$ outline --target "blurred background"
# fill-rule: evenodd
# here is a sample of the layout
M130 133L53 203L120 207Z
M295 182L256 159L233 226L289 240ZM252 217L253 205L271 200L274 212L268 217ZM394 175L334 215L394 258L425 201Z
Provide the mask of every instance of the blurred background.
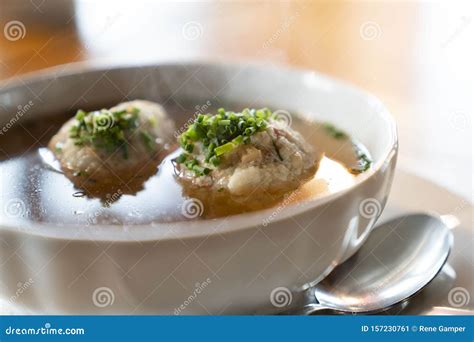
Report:
M291 65L316 70L350 82L375 94L387 105L397 120L400 138L399 166L435 182L473 202L473 121L474 67L473 2L383 1L310 1L277 2L273 1L192 2L77 0L1 0L0 6L0 81L7 83L29 72L70 62L103 60L145 62L192 59L256 61Z

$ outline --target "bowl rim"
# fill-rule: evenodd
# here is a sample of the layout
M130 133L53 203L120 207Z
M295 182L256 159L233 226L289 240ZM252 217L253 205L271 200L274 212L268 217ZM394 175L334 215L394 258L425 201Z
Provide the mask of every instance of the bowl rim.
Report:
M320 197L309 199L301 203L285 205L269 224L265 225L263 221L275 212L275 207L220 218L162 223L152 223L133 225L103 225L63 224L26 221L11 223L0 223L0 231L4 230L55 239L86 241L86 240L116 242L129 242L179 240L198 238L208 238L214 235L222 236L237 231L252 229L270 228L275 223L320 207L343 196L349 192L354 191L376 175L392 158L396 158L398 151L398 137L396 124L394 119L384 104L375 96L345 81L326 75L314 70L283 64L254 61L238 61L184 60L157 62L119 62L98 60L77 62L59 65L27 73L0 81L0 88L4 93L13 88L26 86L30 83L51 77L80 75L87 72L113 70L146 67L169 67L186 65L191 66L217 66L227 68L242 67L245 63L246 67L262 69L266 68L270 69L275 67L287 73L293 73L302 75L309 74L321 78L337 87L341 87L351 92L364 97L369 101L376 103L379 109L376 114L382 117L387 124L390 141L380 157L370 170L358 176L355 183L349 187Z

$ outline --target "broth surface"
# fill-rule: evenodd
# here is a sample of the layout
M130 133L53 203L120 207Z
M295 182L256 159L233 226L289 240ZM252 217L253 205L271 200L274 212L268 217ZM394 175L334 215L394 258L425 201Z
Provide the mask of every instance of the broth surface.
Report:
M350 171L358 166L361 154L369 156L368 152L363 146L349 138L339 140L322 124L293 115L291 127L302 134L307 141L325 154L314 178L283 198L262 200L265 194L255 193L251 196L257 204L247 205L223 201L211 203L204 197L195 196L187 191L176 179L171 159L178 155L179 151L173 152L163 160L156 173L147 178L137 180L129 184L122 184L117 190L99 198L89 196L82 190L74 185L60 170L52 153L45 147L51 137L70 116L59 115L48 118L27 122L12 128L0 138L0 222L27 221L61 224L121 224L125 225L144 224L156 222L171 222L225 216L247 211L271 207L283 203L287 204L329 194L351 186L355 182L357 175ZM182 109L165 107L172 117L190 117L182 114L172 115ZM184 122L177 122L177 127L182 127Z

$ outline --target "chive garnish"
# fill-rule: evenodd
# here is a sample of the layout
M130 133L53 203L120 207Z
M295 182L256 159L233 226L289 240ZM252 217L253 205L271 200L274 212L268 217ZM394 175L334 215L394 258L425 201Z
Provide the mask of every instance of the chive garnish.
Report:
M272 113L268 108L258 109L245 109L241 112L226 111L221 107L215 115L207 114L199 114L192 124L188 128L185 132L181 134L178 140L184 152L178 157L174 161L179 164L183 164L187 169L191 170L197 175L201 176L209 173L212 167L218 166L223 155L232 151L239 145L249 143L251 136L266 129L268 122L272 117ZM204 151L206 165L200 165L198 161L191 156L196 142L201 143Z
M329 123L325 123L324 122L323 127L329 135L330 135L334 138L340 140L345 139L348 137L346 133L341 130L340 130L333 125Z
M152 136L147 132L143 130L141 130L140 133L140 135L146 147L149 151L149 152L153 152L155 147L154 140Z
M228 152L232 151L235 147L234 143L230 142L215 148L214 151L215 155L218 156L219 156L227 152Z
M357 156L358 161L357 159L358 167L356 168L351 168L349 171L354 174L358 174L362 173L366 171L370 168L372 164L372 160L368 157L366 153L365 153L356 145L354 145L354 149Z
M63 144L58 142L57 144L56 142L55 148L55 152L58 153L62 153L63 149Z
M133 107L128 110L112 111L104 109L98 111L86 112L82 110L78 110L75 116L75 121L69 131L69 136L77 146L91 145L96 148L102 149L109 153L111 153L119 149L124 159L128 158L127 136L134 132L139 126L139 115L140 109ZM154 138L147 132L141 129L140 135L144 144L150 151L154 151Z

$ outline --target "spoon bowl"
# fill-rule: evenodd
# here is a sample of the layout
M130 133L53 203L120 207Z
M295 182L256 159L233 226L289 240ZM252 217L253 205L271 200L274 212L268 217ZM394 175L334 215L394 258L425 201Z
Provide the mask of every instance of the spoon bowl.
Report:
M344 263L339 266L324 280L310 289L307 295L313 302L304 306L299 314L310 314L317 311L326 310L334 310L347 313L377 312L382 311L412 296L428 284L439 272L447 260L452 244L453 239L451 231L441 220L434 217L422 214L414 214L392 220L377 227L370 235L366 242L356 254Z

